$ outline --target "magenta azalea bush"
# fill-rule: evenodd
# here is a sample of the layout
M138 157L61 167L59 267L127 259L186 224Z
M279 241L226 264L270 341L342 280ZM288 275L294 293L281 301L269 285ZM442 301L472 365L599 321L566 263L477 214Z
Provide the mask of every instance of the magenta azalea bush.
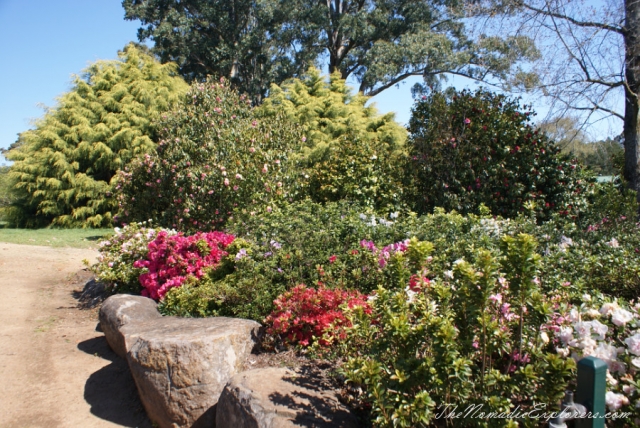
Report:
M148 271L140 275L139 279L143 289L141 295L157 300L162 299L170 288L180 287L190 276L200 279L206 274L207 270L215 269L223 257L228 254L223 250L234 241L235 236L220 232L211 232L207 233L199 232L191 236L179 235L172 236L163 231L157 234L156 239L149 243L148 252L146 259L136 261L133 266L139 269L144 268Z

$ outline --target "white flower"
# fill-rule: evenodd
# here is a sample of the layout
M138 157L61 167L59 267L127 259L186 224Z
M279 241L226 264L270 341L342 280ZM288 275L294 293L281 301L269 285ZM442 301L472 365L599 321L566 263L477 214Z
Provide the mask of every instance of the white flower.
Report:
M639 368L640 370L640 357L636 357L631 360L631 364L637 368Z
M389 215L391 219L395 219L398 218L399 214L398 212L392 212L394 213L390 213L390 215Z
M571 309L571 310L568 317L569 321L574 322L579 322L581 317L580 316L579 312L574 308L575 309Z
M444 272L444 276L450 279L453 279L454 275L453 276L453 272L452 270L448 270Z
M624 405L629 405L629 400L622 394L615 393L611 391L608 391L605 396L605 401L607 406L611 411L615 411L619 409Z
M624 340L624 341L627 345L630 353L631 353L637 356L640 356L640 333L637 333L632 336Z
M574 328L576 333L580 338L589 337L590 337L591 331L591 324L588 322L577 322L574 324Z
M607 245L613 248L617 248L619 247L619 243L616 238L612 238L610 241L606 242L606 246Z
M600 317L600 312L597 310L593 308L591 308L586 311L583 314L590 318L596 318Z
M606 376L606 380L608 384L612 386L616 386L618 383L618 381L613 377L609 371L607 371Z
M591 296L588 294L583 294L582 296L582 300L585 301L591 301Z
M617 350L615 346L601 342L591 355L597 358L601 359L609 364L614 363L617 359Z
M367 216L365 214L361 213L360 215L359 213L359 218L364 221L368 220L367 219Z
M619 309L615 309L611 315L611 319L614 324L618 326L623 326L627 323L633 319L633 314L625 309L617 308Z
M454 261L453 264L454 266L464 262L464 259L458 259Z
M544 344L545 342L545 344L549 343L549 338L546 332L545 333L544 331L540 333L540 337Z
M573 328L569 327L563 327L557 335L563 343L565 345L567 345L573 338Z
M619 306L616 301L611 303L606 303L601 307L600 312L602 315L607 316L611 314L615 309L619 308Z
M570 353L569 349L565 348L556 348L556 352L561 356L564 358L566 358L568 357Z
M413 291L408 287L406 287L405 290L406 293L408 298L407 300L409 303L413 303L415 299L415 297L418 293Z
M608 327L597 320L593 320L589 322L594 333L599 335L598 340L604 340L605 336L608 331Z

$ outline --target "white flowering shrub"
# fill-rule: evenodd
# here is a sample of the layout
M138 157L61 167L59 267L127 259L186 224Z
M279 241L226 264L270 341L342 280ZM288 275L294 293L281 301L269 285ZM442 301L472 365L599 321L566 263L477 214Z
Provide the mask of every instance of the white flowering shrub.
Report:
M553 337L552 341L559 355L576 361L587 356L597 357L608 364L606 403L608 411L630 412L632 416L620 422L619 426L637 426L640 421L640 318L639 314L640 304L626 304L621 301L603 301L601 295L596 298L586 294L581 305L558 304L550 322L542 327Z
M136 261L145 259L148 253L148 244L156 238L158 232L165 231L169 235L175 235L177 231L159 228L153 228L150 222L128 224L122 228L115 228L112 236L99 243L99 251L98 262L90 267L91 271L95 273L97 280L108 285L113 293L139 293L142 289L138 279L140 275L146 272L146 268L137 268L133 266Z

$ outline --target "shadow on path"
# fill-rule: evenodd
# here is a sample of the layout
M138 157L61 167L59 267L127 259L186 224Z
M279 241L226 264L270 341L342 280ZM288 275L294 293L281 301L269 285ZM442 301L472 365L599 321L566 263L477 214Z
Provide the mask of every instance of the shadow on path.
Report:
M84 398L91 406L91 413L100 418L122 426L144 428L149 428L153 427L139 398L135 384L126 361L115 354L109 347L104 336L98 336L84 341L78 344L78 349L88 354L95 355L110 361L110 364L93 373L85 383Z

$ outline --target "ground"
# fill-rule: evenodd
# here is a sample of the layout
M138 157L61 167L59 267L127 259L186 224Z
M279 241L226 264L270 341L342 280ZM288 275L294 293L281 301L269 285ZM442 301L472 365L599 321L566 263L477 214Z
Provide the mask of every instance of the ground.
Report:
M82 259L94 260L98 254L96 250L19 245L0 242L0 428L53 427L152 427L139 400L127 364L109 349L102 333L96 331L97 309L79 309L77 296L91 276L83 267Z
M148 428L153 426L147 417L139 398L126 361L117 356L108 346L103 334L97 330L99 305L85 299L94 282L91 274L83 264L83 260L94 261L99 253L94 249L63 248L23 245L0 242L0 428L109 427L118 426ZM245 363L244 370L266 367L298 367L304 372L323 377L332 365L316 360L312 362L293 351L275 353L267 352L251 355Z

